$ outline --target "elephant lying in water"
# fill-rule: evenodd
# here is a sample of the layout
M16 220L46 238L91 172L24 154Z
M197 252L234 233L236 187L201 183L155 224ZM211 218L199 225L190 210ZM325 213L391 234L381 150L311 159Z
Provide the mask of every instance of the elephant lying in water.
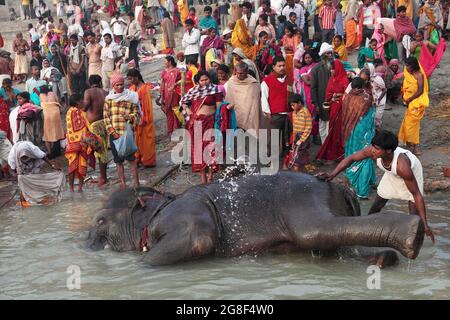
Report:
M361 217L358 201L349 190L336 184L323 182L312 176L296 173L283 172L270 176L255 175L242 177L232 181L196 186L177 196L168 196L150 188L129 189L115 192L95 219L88 235L87 246L97 251L108 245L115 251L146 250L143 260L151 265L167 265L211 255L222 256L234 256L267 250L287 245L300 250L334 250L345 246L390 247L397 250L410 259L416 259L423 242L424 227L420 217L394 213L375 214ZM376 259L397 259L395 252L389 250L377 255Z

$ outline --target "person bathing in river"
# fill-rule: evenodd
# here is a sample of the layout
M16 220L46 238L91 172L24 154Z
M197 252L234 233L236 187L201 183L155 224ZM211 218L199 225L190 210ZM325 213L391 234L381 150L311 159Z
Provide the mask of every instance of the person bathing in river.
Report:
M353 162L371 158L376 161L378 167L385 172L378 186L376 198L368 214L378 213L386 204L389 199L408 200L410 214L418 214L424 223L425 233L433 243L435 242L433 233L428 224L426 215L425 204L423 196L423 173L422 166L419 159L411 152L402 148L398 147L398 140L394 133L384 130L377 132L372 141L371 145L361 150L356 152L342 160L331 174L323 173L317 173L318 177L328 182L335 178L338 174L350 166Z

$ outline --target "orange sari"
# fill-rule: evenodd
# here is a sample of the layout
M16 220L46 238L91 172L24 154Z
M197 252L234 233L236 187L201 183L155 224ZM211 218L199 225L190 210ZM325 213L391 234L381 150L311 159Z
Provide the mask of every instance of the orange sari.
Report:
M285 49L286 57L286 66L287 84L288 86L292 86L293 82L294 66L294 61L293 61L295 50L296 52L297 47L300 43L300 37L296 36L289 37L285 35L282 39L283 48Z
M137 88L133 85L130 86L130 90L137 92L141 104L142 114L141 123L135 127L135 140L138 150L135 155L138 162L145 166L156 166L156 134L154 122L153 110L151 94L151 85L146 83Z

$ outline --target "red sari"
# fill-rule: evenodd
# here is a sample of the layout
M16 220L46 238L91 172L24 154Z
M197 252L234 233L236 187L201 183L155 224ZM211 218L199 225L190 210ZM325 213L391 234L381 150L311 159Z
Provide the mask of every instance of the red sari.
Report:
M7 137L11 142L12 139L12 132L10 127L9 116L9 109L7 104L1 96L0 99L0 131L4 131L6 133Z
M108 8L110 16L111 17L113 17L118 9L116 3L116 1L114 0L108 0Z
M342 108L343 96L340 97L333 101L331 101L334 94L338 93L343 94L349 83L343 64L338 60L334 60L334 66L335 74L329 80L326 91L326 101L330 102L329 127L329 131L328 135L320 149L316 157L317 159L326 160L340 160L345 156L344 143L342 136Z
M192 105L190 110L193 112L187 125L191 139L191 152L192 172L198 172L208 167L214 171L212 172L217 172L219 168L216 160L215 149L215 142L214 133L208 136L204 136L205 132L210 129L214 129L215 118L214 114L209 116L203 115L197 115L197 113L203 105L212 105L216 106L217 103L222 101L223 97L222 93L215 93L205 97L196 99L191 101ZM203 157L206 148L209 155L209 159ZM200 143L197 138L201 138L202 140Z
M173 110L173 108L179 105L180 95L175 91L176 84L181 78L181 70L177 68L173 68L169 70L163 70L161 76L162 80L160 89L162 102L162 110L166 116L167 131L167 135L170 136L174 130L179 128L180 124Z

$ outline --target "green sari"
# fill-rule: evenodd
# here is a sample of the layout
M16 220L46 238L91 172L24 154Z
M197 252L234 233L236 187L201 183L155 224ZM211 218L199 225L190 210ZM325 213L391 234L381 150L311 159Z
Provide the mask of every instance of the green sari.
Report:
M357 61L358 63L358 68L362 69L367 61L366 62L366 58L374 59L374 51L369 47L364 47L359 50Z
M367 198L370 191L370 186L376 184L376 176L375 167L372 159L368 158L361 161L352 162L351 166L346 169L345 174L359 198ZM345 158L356 152L361 150L370 145L375 133L375 124L374 120L375 114L375 109L372 105L366 114L359 120L345 143Z

